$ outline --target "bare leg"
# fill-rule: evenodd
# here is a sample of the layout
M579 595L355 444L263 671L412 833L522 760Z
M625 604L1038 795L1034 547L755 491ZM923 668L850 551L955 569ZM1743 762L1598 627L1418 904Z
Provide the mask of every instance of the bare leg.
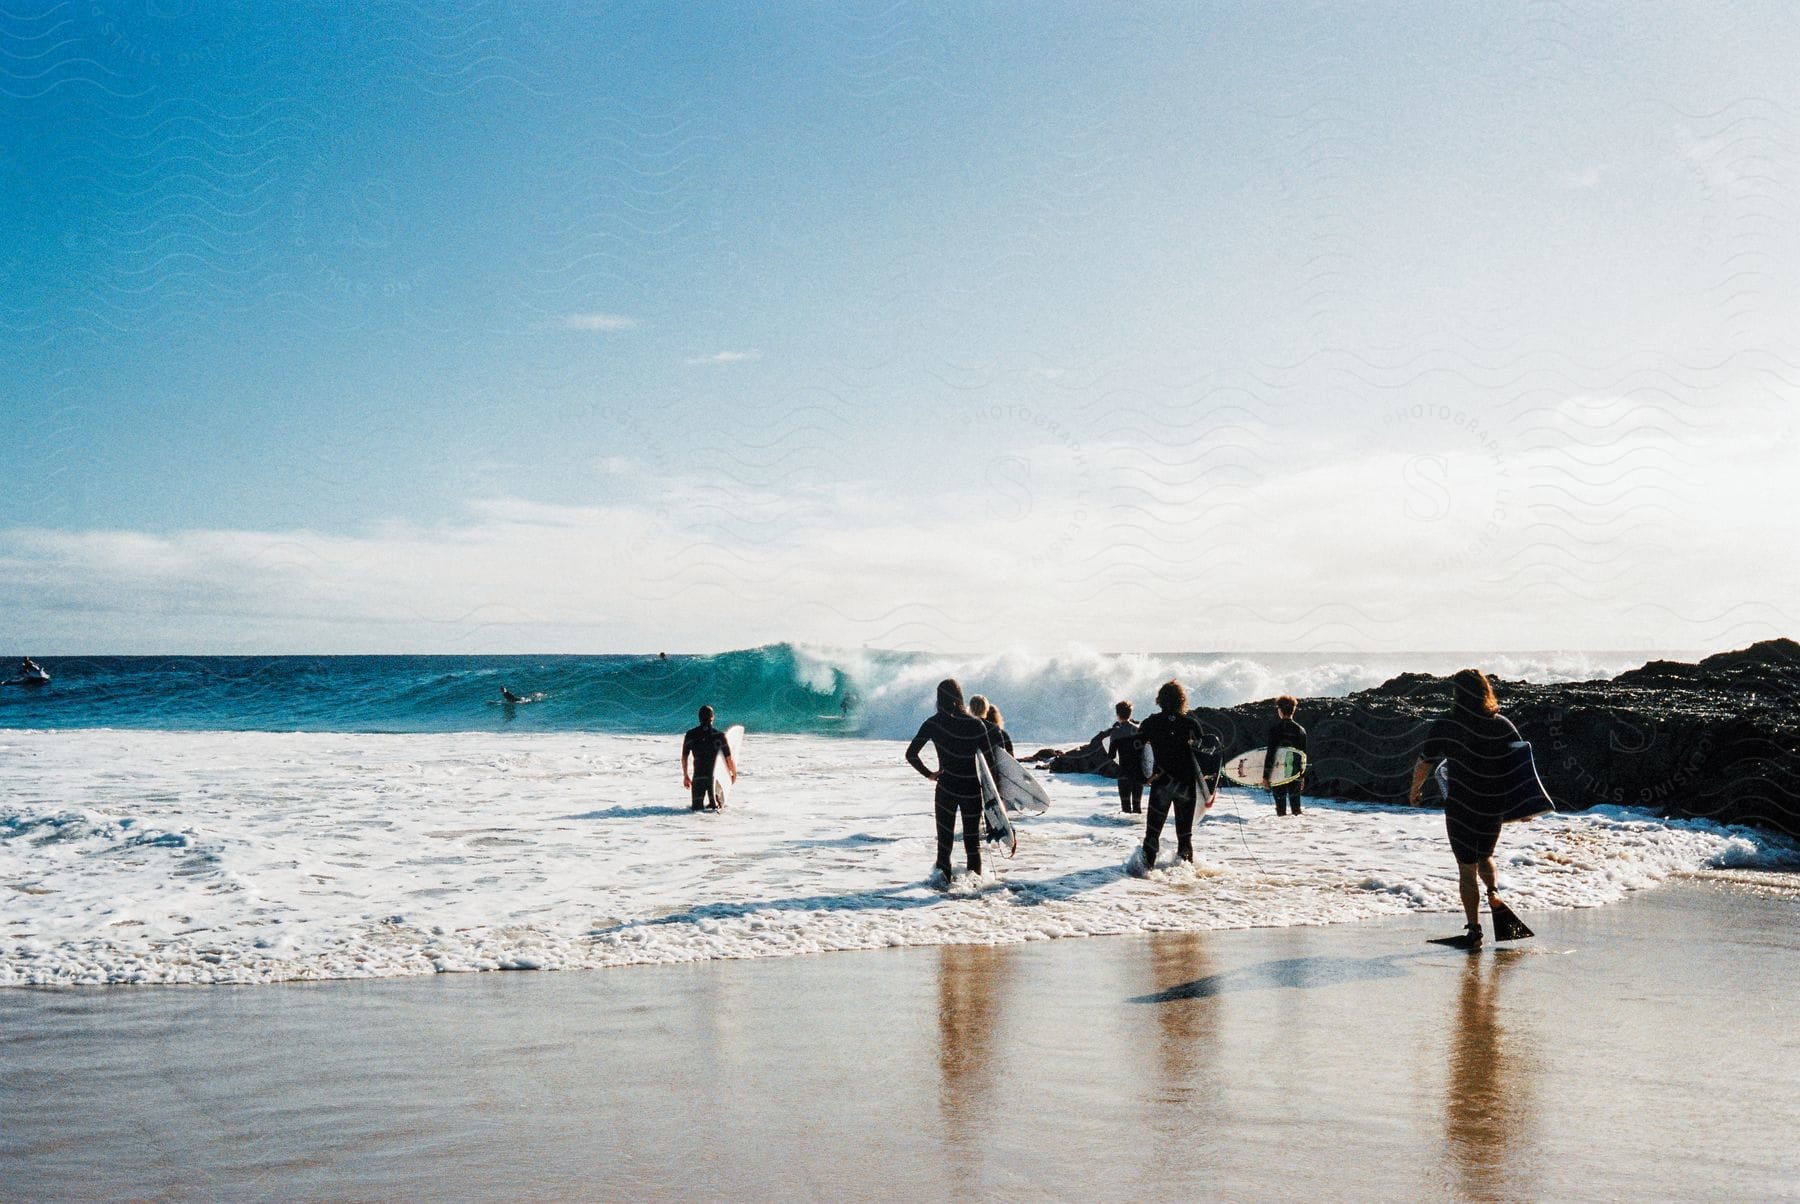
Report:
M1485 884L1490 910L1494 901L1497 890L1495 865L1491 856L1479 863L1478 868L1481 880Z
M1479 865L1473 864L1458 863L1460 896L1465 911L1467 926L1472 927L1479 927L1479 912L1480 894L1477 879L1478 868L1485 867L1484 876L1492 883L1492 863L1490 858Z

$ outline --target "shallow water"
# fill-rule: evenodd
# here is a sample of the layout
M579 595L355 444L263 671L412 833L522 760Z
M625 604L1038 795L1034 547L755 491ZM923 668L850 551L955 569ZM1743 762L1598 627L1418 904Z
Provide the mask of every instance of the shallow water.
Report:
M1745 883L1684 880L1607 907L1535 915L1537 940L1472 957L1422 943L1445 930L1443 917L1404 917L1359 924L637 967L592 974L507 974L253 988L124 988L0 991L0 1076L8 1117L0 1142L0 1196L26 1199L165 1194L181 1198L363 1197L830 1198L1606 1199L1793 1198L1799 1183L1800 1058L1791 985L1800 977L1800 894L1793 876L1744 875Z
M904 764L898 742L751 735L726 813L690 813L671 739L553 733L533 735L96 731L0 732L0 773L10 785L0 804L0 985L263 982L513 968L567 969L963 942L1015 942L1133 932L1324 924L1459 907L1439 812L1310 800L1304 817L1276 818L1265 792L1227 790L1196 836L1197 870L1175 864L1173 832L1149 882L1124 871L1141 837L1141 818L1120 815L1112 785L1100 777L1046 777L1053 804L1047 815L1022 820L1019 855L1001 860L990 847L981 878L960 878L946 898L926 885L934 853L929 785ZM1498 856L1508 899L1525 912L1603 904L1686 869L1794 864L1794 844L1766 834L1609 809L1509 828Z

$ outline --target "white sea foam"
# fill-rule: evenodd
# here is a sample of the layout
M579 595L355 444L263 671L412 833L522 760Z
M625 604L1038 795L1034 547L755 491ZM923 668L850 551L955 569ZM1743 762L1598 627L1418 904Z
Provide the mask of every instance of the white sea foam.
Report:
M1148 880L1124 872L1141 832L1101 778L1049 778L1053 810L1022 822L1019 853L940 895L925 883L933 856L928 786L905 766L895 742L770 736L759 738L730 810L717 815L689 813L670 739L595 735L379 735L97 731L0 733L0 766L10 787L0 807L0 984L247 982L509 968L557 969L959 942L1002 942L1157 930L1332 923L1400 912L1456 910L1456 886L1437 813L1313 801L1302 819L1278 819L1257 792L1227 791L1197 837L1198 870L1172 866L1174 832ZM1794 865L1794 846L1762 834L1611 809L1508 829L1499 857L1510 900L1522 911L1601 904L1674 873L1713 866Z
M843 673L860 690L859 717L863 734L891 739L910 739L941 678L956 677L968 692L981 692L1000 704L1011 728L1045 739L1081 739L1110 724L1114 702L1126 698L1147 710L1159 685L1173 677L1182 681L1194 706L1229 706L1290 692L1299 697L1340 697L1379 685L1407 669L1448 674L1474 661L1504 679L1549 683L1605 678L1643 663L1642 656L1563 653L1474 655L1414 653L1381 655L1218 654L1115 654L1068 646L1049 652L1018 647L983 656L926 655L903 663L875 663L855 653L821 649L796 649L797 671L805 680L824 680L828 664Z

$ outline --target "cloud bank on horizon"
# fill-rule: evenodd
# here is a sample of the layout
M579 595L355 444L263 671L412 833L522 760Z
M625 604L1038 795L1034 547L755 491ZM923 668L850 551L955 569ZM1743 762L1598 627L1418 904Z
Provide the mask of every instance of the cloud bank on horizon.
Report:
M1800 564L1788 550L1800 491L1800 306L1800 36L1761 3L1618 22L1572 9L1395 15L1279 5L1218 12L776 10L739 24L700 7L601 15L472 2L424 11L211 13L181 8L0 14L0 114L17 137L0 155L5 409L17 459L0 489L0 593L15 641L41 652L715 649L781 640L960 650L1022 642L1127 649L1711 648L1800 630Z

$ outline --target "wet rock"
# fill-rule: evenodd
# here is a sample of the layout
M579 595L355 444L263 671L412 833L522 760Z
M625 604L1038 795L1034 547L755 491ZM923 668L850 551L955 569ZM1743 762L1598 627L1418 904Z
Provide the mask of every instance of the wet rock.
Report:
M1608 680L1546 685L1494 680L1502 709L1533 744L1541 776L1560 809L1579 810L1604 803L1653 808L1666 815L1753 824L1800 836L1800 644L1781 638L1706 658L1695 665L1657 660ZM1309 730L1310 756L1306 793L1364 801L1404 801L1415 759L1431 721L1448 708L1452 693L1448 678L1409 673L1348 697L1302 699L1297 717ZM1228 754L1262 745L1274 716L1272 699L1228 708L1197 708L1196 717L1222 734ZM1052 772L1101 772L1102 756L1079 749L1050 760Z

